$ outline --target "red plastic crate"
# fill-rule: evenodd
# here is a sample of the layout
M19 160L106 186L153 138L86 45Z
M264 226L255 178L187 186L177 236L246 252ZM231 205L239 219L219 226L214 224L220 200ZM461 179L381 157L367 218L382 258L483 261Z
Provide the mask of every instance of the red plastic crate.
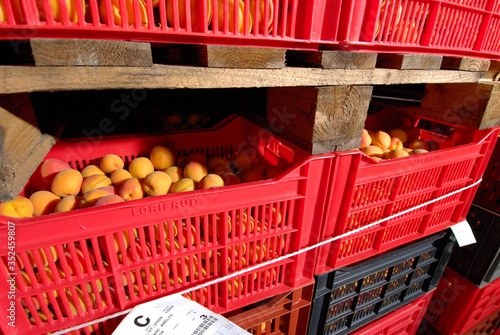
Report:
M409 209L472 184L481 178L497 138L499 129L480 130L459 126L447 125L441 122L421 118L400 112L394 114L390 111L385 110L368 116L366 123L367 128L375 131L396 125L400 127L419 126L422 130L421 138L439 143L440 149L421 155L377 161L357 150L336 153L335 165L332 169L329 198L326 202L321 241L350 232ZM319 274L366 259L382 252L445 229L465 219L477 187L477 185L449 197L424 206L379 224L340 238L320 248L315 273Z
M300 335L306 333L314 287L314 281L311 284L280 295L274 296L260 302L245 307L224 316L250 333L256 335Z
M438 285L425 316L425 320L442 335L464 334L500 308L500 278L482 288L478 287L448 267L447 267Z
M485 171L482 183L480 184L473 202L496 213L500 213L500 145L498 140L496 145L487 167Z
M199 150L210 157L246 151L255 153L261 162L287 169L277 178L249 183L141 199L135 201L25 219L11 219L15 224L16 260L12 264L8 248L9 217L0 217L0 257L3 264L0 268L0 292L9 292L8 279L15 277L16 282L12 289L15 298L16 330L8 326L7 309L12 300L5 294L0 297L0 329L6 334L38 334L51 332L97 319L132 307L140 303L175 292L179 292L255 264L296 251L317 241L319 227L317 223L322 201L317 200L326 192L319 187L327 182L323 166L330 166L333 155L325 157L310 157L298 147L280 140L270 132L241 117L233 117L211 130L167 135L104 138L99 141L58 141L45 158L59 158L80 169L108 153L115 153L129 163L136 156L145 155L155 144L164 143L183 155ZM286 291L307 283L313 278L315 250L290 258L286 258L264 267L191 293L190 297L216 312L226 312ZM24 188L28 191L37 181L33 179ZM232 228L230 232L227 223L230 217Z
M379 319L378 319L363 327L350 333L353 335L415 335L424 316L425 312L435 290L434 290L421 297Z
M350 51L359 51L364 50L384 52L414 53L477 57L491 59L500 59L500 9L497 0L438 0L350 0L344 1L332 0L331 9L326 9L321 38L322 42L331 42L333 47L338 47L338 40L342 49ZM333 20L326 19L339 16L341 19Z
M247 0L87 0L78 1L74 0L59 1L49 0L1 0L0 5L0 39L55 38L80 38L199 44L210 44L317 49L318 45L313 37L321 28L321 21L317 19L321 14L321 3L326 0L265 0L261 1Z

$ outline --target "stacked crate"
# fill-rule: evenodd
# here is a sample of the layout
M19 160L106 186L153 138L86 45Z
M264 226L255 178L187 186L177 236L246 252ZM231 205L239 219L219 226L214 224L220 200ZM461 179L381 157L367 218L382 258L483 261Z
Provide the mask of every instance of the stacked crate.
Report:
M451 257L442 282L437 289L425 318L426 324L437 332L444 335L453 334L492 334L499 329L500 298L500 218L498 202L499 198L500 181L499 174L500 145L497 144L486 169L483 180L478 189L473 204L468 212L467 219L475 236L477 243L460 248L454 250Z
M437 145L440 149L425 155L377 162L357 150L342 151L339 145L334 152L317 156L242 118L231 119L215 129L163 137L105 138L90 156L80 154L77 142L59 141L45 158L60 158L79 169L95 162L112 148L128 163L156 143L173 142L178 153L200 152L208 156L228 156L248 149L268 165L282 170L281 174L263 181L188 194L174 195L104 208L24 220L0 219L3 228L16 226L17 256L11 267L6 234L1 236L0 256L6 266L0 271L1 291L13 290L20 303L15 306L21 335L53 332L123 310L152 299L200 285L207 285L186 295L217 312L225 313L255 334L284 334L312 332L343 334L348 332L413 333L422 315L415 308L425 308L446 264L451 244L443 231L464 219L500 130L470 127L400 112L387 116L368 116L367 125L378 130L390 123L418 128L423 139ZM58 1L56 12L50 0L0 0L0 31L9 39L35 31L38 37L73 37L162 42L303 49L318 52L323 48L385 52L427 53L499 58L500 7L497 0L459 1L417 1L263 0L261 4L252 0L188 1L120 0ZM104 322L82 329L82 333L108 333L114 322ZM481 325L490 329L498 318L493 310ZM493 280L496 274L489 266L480 279L481 283ZM210 282L242 270L249 270L218 283ZM404 316L411 325L405 328L395 320ZM296 322L311 317L309 330ZM0 322L1 331L11 330L3 317ZM19 273L14 286L7 284L13 273ZM38 181L31 178L22 194ZM312 275L316 276L315 292L311 292ZM327 241L324 245L302 252L306 248ZM10 302L0 297L0 306ZM264 307L268 313L255 315ZM32 227L40 231L34 238Z

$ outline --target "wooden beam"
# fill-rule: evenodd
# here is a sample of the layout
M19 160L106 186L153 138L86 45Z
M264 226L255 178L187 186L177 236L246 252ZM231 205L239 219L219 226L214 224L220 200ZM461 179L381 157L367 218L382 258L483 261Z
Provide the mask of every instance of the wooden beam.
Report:
M335 86L331 87L307 87L285 88L268 88L268 100L267 117L270 124L274 127L273 131L313 154L318 154L327 152L347 150L359 147L362 131L366 117L372 90L372 86Z
M456 70L471 71L475 72L480 71L487 71L490 65L490 61L485 59L477 59L465 57L444 57L442 62L441 69L451 69Z
M142 67L148 67L153 65L151 48L149 43L118 41L89 40L43 39L32 39L30 42L36 66L119 66Z
M500 125L500 83L483 83L479 84L430 84L426 85L426 91L422 100L420 114L450 123L468 126L480 129L486 129Z
M424 69L428 70L435 69L435 70L440 69L443 57L434 55L408 54L379 54L377 60L377 68L386 68L408 70L412 69L415 70L419 70Z
M208 45L199 45L194 47L196 58L196 65L215 68L236 68L259 69L272 69L285 67L285 49L265 48L235 47Z
M280 69L228 69L181 66L154 65L150 67L85 67L81 66L67 67L48 67L0 66L0 94L43 91L121 89L204 88L239 88L262 87L332 86L341 85L382 85L428 83L478 83L481 73L477 72L434 70L358 69L360 70L298 68L288 67Z
M51 136L41 133L37 126L37 124L29 96L28 94L16 94L14 95L0 96L0 130L0 201L10 200L18 195L28 180L55 142L55 139Z
M314 67L319 67L325 69L371 69L375 68L377 57L377 53L360 53L340 51L312 51L290 50L287 53L287 66Z

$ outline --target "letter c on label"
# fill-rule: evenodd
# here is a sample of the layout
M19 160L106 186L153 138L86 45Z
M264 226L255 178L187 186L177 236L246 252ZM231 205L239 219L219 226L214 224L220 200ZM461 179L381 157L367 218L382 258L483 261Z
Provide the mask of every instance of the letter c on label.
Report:
M142 315L137 317L134 320L134 324L139 327L145 327L150 323L150 319L146 317L145 320L146 321L145 323L141 323L139 322L143 317Z

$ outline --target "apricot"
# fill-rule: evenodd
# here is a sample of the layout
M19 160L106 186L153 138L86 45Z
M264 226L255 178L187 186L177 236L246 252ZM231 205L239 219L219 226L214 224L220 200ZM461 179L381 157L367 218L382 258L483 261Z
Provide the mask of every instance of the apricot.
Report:
M186 157L185 163L186 165L191 162L194 161L206 166L207 164L207 158L205 154L200 152L193 152Z
M114 194L117 194L118 192L116 188L112 186L105 186L105 187L94 189L84 194L80 202L80 207L83 208L91 207L95 205L98 200L106 196Z
M66 212L80 208L81 197L80 197L76 195L69 195L64 197L59 201L54 210L54 212L58 213L62 212Z
M93 175L84 179L82 184L81 187L81 194L85 194L93 190L112 185L112 182L110 178L105 175Z
M124 167L124 162L121 157L115 154L108 154L104 156L103 156L100 161L100 167L105 173L109 174L113 172L118 169L123 169Z
M273 22L274 14L274 4L272 0L268 2L267 14L267 18L264 17L266 12L265 6L266 2L265 0L259 0L259 5L257 8L257 12L255 12L255 0L250 0L250 13L253 18L257 17L258 26L253 28L260 33L268 33L272 31ZM267 21L267 26L265 25Z
M19 1L20 0L0 0L0 22L7 22L8 20L8 14L7 9L5 5L5 1L9 1L13 13L14 19L17 23L24 23L23 15Z
M187 16L185 2L184 0L171 0L167 0L166 4L167 14L167 19L169 26L174 27L174 7L173 3L176 1L178 10L178 20L180 28L187 29ZM195 31L196 23L198 19L197 15L201 14L201 7L198 6L201 4L196 5L196 0L190 0L190 11L191 29ZM212 16L212 0L205 0L206 16L207 26L210 24ZM153 5L158 2L159 4L159 0L153 0Z
M105 172L99 167L95 165L89 165L85 167L81 172L83 178L86 178L92 175L105 175Z
M414 150L410 153L414 155L419 154L428 153L429 151L425 149L422 149L418 148Z
M411 142L410 142L408 146L409 148L414 150L417 149L423 149L428 150L429 148L427 144L424 140L415 140Z
M48 159L44 161L43 160L40 171L42 178L43 182L46 183L51 183L56 174L63 170L67 169L71 169L71 168L68 164L68 163L58 159Z
M264 175L262 171L259 170L261 169L253 169L244 172L241 177L241 179L244 183L249 182L259 181L264 179Z
M177 182L178 180L183 178L183 168L181 168L178 166L172 166L168 168L162 171L166 173L171 177L173 183Z
M215 174L209 174L202 178L198 185L198 189L206 189L219 187L223 187L224 185L224 181L219 175Z
M395 137L399 139L402 143L406 143L408 139L408 135L403 129L395 128L396 129L391 129L388 133L391 137Z
M162 171L154 171L146 176L143 181L143 187L145 192L150 196L158 196L168 194L172 186L173 182L171 177L166 173Z
M61 198L51 192L47 191L35 191L29 198L33 205L34 210L33 212L33 216L37 216L46 215L54 212L55 207Z
M34 208L32 203L27 197L19 196L14 199L1 203L0 204L0 215L16 218L21 218L32 217L34 212Z
M46 11L46 1L42 0L37 0L36 3L40 18L41 21L47 21L49 16L51 16L55 22L63 22L63 18L67 16L68 20L72 22L78 22L78 15L76 1L74 0L65 0L66 9L60 6L59 0L48 0L50 8L50 15ZM81 9L83 12L83 16L85 16L85 4L84 0L81 0Z
M373 145L371 145L367 147L360 150L363 152L363 153L371 157L381 157L384 153L384 149L383 151L380 147Z
M401 140L397 137L392 137L391 140L391 142L388 148L389 151L397 149L401 149L403 148L403 144Z
M195 185L193 180L189 178L183 178L178 181L174 183L171 189L171 193L180 193L185 192L192 191L195 189Z
M362 133L361 138L360 148L364 148L370 145L371 145L372 141L370 134L367 129L363 129Z
M382 149L386 149L390 146L391 142L391 138L389 134L383 131L378 131L373 134L372 139L372 145L380 147Z
M111 204L125 202L125 199L124 199L120 196L116 194L111 194L98 199L94 206L97 207Z
M211 172L220 176L224 174L229 172L233 172L233 171L229 165L218 165L212 170L211 171Z
M131 162L128 169L133 178L143 179L144 178L149 174L155 170L153 164L149 158L143 157L138 157L134 159Z
M110 176L111 182L113 186L117 187L121 186L122 183L128 179L129 179L133 178L129 171L122 168L123 169L118 169L112 172Z
M205 177L208 173L207 169L205 165L199 162L195 161L189 161L185 166L183 172L184 178L189 178L193 180L194 182L198 183L204 177Z
M241 184L242 182L241 178L239 177L235 174L231 172L226 172L228 173L225 173L221 176L223 180L225 185L234 185Z
M51 192L60 197L63 197L69 195L77 195L80 191L82 186L83 178L81 174L78 170L72 169L66 169L59 172L54 178L51 184Z
M162 145L157 145L151 149L150 154L150 159L153 165L156 170L163 170L175 165L176 159L174 152L167 147Z
M125 201L129 201L134 200L141 199L143 198L145 194L142 180L141 180L137 178L133 178L126 180L120 187L118 193Z
M106 8L106 3L111 2L111 13L112 17L111 20L114 24L118 26L122 26L122 17L126 17L129 26L134 25L135 23L135 19L134 0L125 0L125 7L126 13L122 13L119 0L101 0L99 7L99 13L103 22L107 24L108 20L108 12ZM137 3L139 17L138 18L142 26L148 26L148 18L145 1L139 0L135 3Z
M252 20L250 14L250 19L248 23L248 28L245 32L244 19L244 14L245 10L244 1L238 1L238 8L236 9L237 17L234 16L235 10L235 0L228 0L228 12L225 11L225 5L223 0L217 0L218 8L218 31L225 31L225 15L227 15L228 27L228 31L232 33L249 33L252 29ZM236 29L234 28L236 23Z
M398 158L405 157L409 156L409 153L402 149L396 149L387 153L384 157L386 159Z

